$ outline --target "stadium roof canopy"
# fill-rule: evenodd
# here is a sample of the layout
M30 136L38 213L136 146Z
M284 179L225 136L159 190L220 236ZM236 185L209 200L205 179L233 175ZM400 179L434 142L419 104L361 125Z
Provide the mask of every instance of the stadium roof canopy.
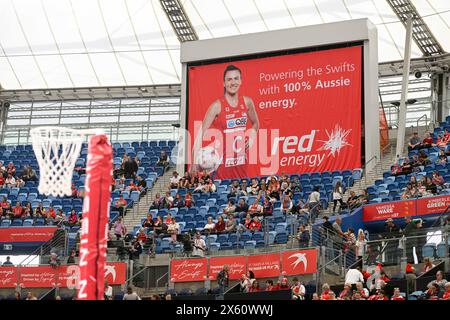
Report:
M4 89L58 88L141 85L179 83L181 75L181 66L179 62L179 40L159 0L0 0L0 83ZM379 41L379 62L402 59L405 30L404 26L386 0L179 0L200 39L213 38L360 18L368 18L378 27ZM450 0L410 0L444 50L450 53ZM422 51L413 42L412 57L422 57Z

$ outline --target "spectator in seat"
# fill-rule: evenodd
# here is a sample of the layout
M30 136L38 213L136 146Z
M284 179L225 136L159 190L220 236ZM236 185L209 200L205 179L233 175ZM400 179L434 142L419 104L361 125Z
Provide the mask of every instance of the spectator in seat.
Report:
M265 216L271 216L273 213L273 206L272 202L271 202L269 197L265 197L262 209L262 215Z
M291 287L293 296L292 296L294 300L305 300L306 289L305 289L304 285L300 282L298 278L294 277L293 279L293 283Z
M278 280L277 284L275 288L275 290L290 290L291 287L289 286L288 279L285 277L284 277L279 280Z
M125 161L123 164L124 171L125 177L126 179L133 178L135 177L137 170L136 165L135 167L134 161L132 161L131 157L127 156L123 157L127 159Z
M420 150L419 153L419 161L420 165L425 166L431 164L431 162L428 157L424 150Z
M352 285L348 283L346 283L344 284L344 288L340 293L338 299L339 300L351 300L352 296Z
M170 188L173 189L177 189L181 186L179 184L181 179L178 173L179 172L174 171L172 177L170 179Z
M248 194L251 195L258 195L260 190L260 188L259 183L257 179L252 179L252 182L249 188L249 190Z
M38 300L36 296L35 297L34 293L30 292L27 293L27 298L24 300Z
M265 291L274 291L275 288L273 284L273 281L269 279L269 280L266 281L266 286Z
M159 192L157 193L156 193L155 197L150 207L150 209L158 209L158 210L163 208L162 201L163 203L163 198L161 197Z
M263 209L261 205L259 204L259 200L257 199L255 199L252 205L251 204L248 210L248 213L252 216L258 216L262 214Z
M5 181L5 185L9 188L17 187L16 186L16 180L11 173L8 173L7 177Z
M160 156L158 162L156 164L157 166L161 166L165 168L164 169L165 172L169 165L169 163L168 156L165 151L161 151L160 154Z
M167 224L165 224L161 216L159 215L158 214L156 222L154 224L154 231L157 235L166 234L167 232L168 227Z
M248 290L249 293L258 292L262 291L261 290L259 286L259 284L258 280L255 279L252 284L252 285Z
M221 233L225 231L225 226L226 226L222 216L220 214L218 217L217 223L215 224L214 231L217 233Z
M408 151L416 150L420 149L421 145L421 141L419 137L417 132L414 132L413 135L410 140L408 144Z
M419 195L418 189L413 186L412 184L408 183L404 192L402 193L401 198L402 199L404 200L409 199L417 198Z
M431 283L433 284L429 284L427 288L428 288L426 292L425 293L425 298L428 300L439 300L440 290L440 288L438 284L436 283Z
M366 299L370 298L369 297L369 293L368 289L363 287L363 282L356 282L356 292L358 292L361 296L361 298Z
M168 209L172 208L173 204L173 202L174 198L171 196L171 192L167 191L162 201L162 207Z
M358 197L355 192L356 191L350 191L350 194L347 200L347 207L351 209L353 209L357 207L358 205Z
M204 227L204 231L209 232L207 233L211 233L215 229L215 225L213 221L213 219L210 215L207 220L207 222Z
M137 236L137 239L141 244L143 246L146 244L147 240L147 236L144 228L142 226L139 230L139 232Z
M55 224L56 218L56 212L53 207L54 206L50 206L46 213L47 216L46 221L48 225L52 225Z
M424 260L424 265L422 269L422 274L425 273L426 273L435 267L436 266L432 263L430 258L429 257L425 257Z
M369 298L369 300L388 300L388 299L385 294L385 291L382 289L378 290L377 291L377 292L374 298L372 299Z
M244 199L240 199L237 206L236 207L235 212L238 213L239 213L239 217L242 218L244 216L245 216L249 209L249 207L245 200Z
M147 216L146 220L142 223L142 227L146 228L149 231L153 230L154 224L153 218L152 214L148 213Z
M33 210L30 203L28 202L27 201L24 208L23 206L23 217L28 218L33 218Z
M426 185L425 186L426 190L429 194L433 194L433 195L437 193L437 186L432 180L430 177L425 177L426 181Z
M185 206L189 208L193 206L195 206L195 202L194 200L191 192L187 192L186 196L185 197Z
M251 224L253 220L252 219L250 215L251 214L247 214L243 223L243 225L244 225L246 229L250 229Z
M409 184L413 187L417 188L418 184L418 182L416 176L412 175L410 178Z
M171 213L168 213L164 221L164 223L168 225L171 224L173 218L172 217Z
M23 217L23 211L24 211L21 205L20 206L20 202L16 202L16 206L12 209L13 217L16 219L22 219Z
M445 182L444 178L442 177L438 171L434 171L432 175L432 183L436 185L439 190L442 190L443 187Z
M299 244L299 248L306 248L309 246L310 236L309 230L306 229L305 225L301 224L298 229L298 233L296 237L296 240L297 238Z
M78 196L78 191L74 184L72 182L71 187L71 191L72 197L77 198ZM115 183L115 180L114 181Z
M226 223L225 232L236 232L237 228L237 224L235 219L234 218L233 214L229 214L228 217L228 219Z
M236 210L236 205L235 207L234 201L233 199L229 199L226 207L222 209L222 213L225 217L230 215L231 214L235 215L234 214Z
M434 142L432 137L431 137L429 132L426 132L424 138L422 142L421 148L431 148L433 146Z
M322 300L330 300L330 293L335 292L331 291L330 287L328 283L324 283L322 286L322 292L320 298Z
M445 150L440 150L438 158L436 162L436 164L446 164L447 162L447 156L444 151Z
M450 300L450 282L447 282L444 287L445 291L442 297L442 300Z
M293 206L293 204L289 196L284 196L283 201L281 205L281 211L284 215L289 214L290 214Z
M366 299L362 297L361 293L357 291L354 291L353 295L352 300L366 300Z
M320 300L320 298L318 294L317 293L313 293L312 298L312 300Z
M401 170L402 174L406 175L412 173L412 165L408 157L406 157L403 162L401 166Z
M5 184L5 179L2 172L0 172L0 187L3 187Z
M115 235L117 240L119 240L124 237L125 237L126 233L126 228L124 224L123 225L122 217L119 217L113 226L114 233Z
M72 209L69 215L68 220L67 222L68 226L72 227L78 225L79 225L79 221L78 216L74 209Z
M249 230L252 232L256 232L261 230L261 223L258 218L259 217L254 217L252 221L249 226Z
M7 255L6 260L2 265L5 266L11 266L15 265L10 261L10 256L8 256Z
M238 181L236 180L234 181L233 181L231 185L229 194L226 196L229 198L235 197L239 195L240 193L240 186Z
M393 294L391 298L391 300L405 300L405 299L400 293L400 289L398 288L394 288L394 290Z
M204 239L202 239L200 232L196 232L193 245L193 256L195 256L204 257L207 247Z
M11 176L15 176L16 172L16 168L13 163L14 162L9 162L8 166L6 167L6 171L8 175L10 174Z
M46 218L46 209L44 208L42 203L39 203L37 207L35 209L34 216L37 218Z
M439 285L441 291L445 291L445 285L446 285L448 281L444 278L444 276L443 272L439 270L436 274L436 279L430 282L429 284L436 283Z
M24 181L19 177L17 177L16 180L16 186L17 188L21 188L25 186L25 181Z
M137 176L136 178L137 180L137 184L138 190L142 192L142 195L145 195L146 193L147 183L141 176Z
M177 218L173 217L170 224L169 223L167 231L169 235L171 235L172 242L176 243L177 241L177 236L180 232L180 227L178 223L177 224L176 219Z
M185 206L184 202L180 194L177 193L175 196L174 201L173 199L172 207L175 208L181 208Z
M15 300L16 300L20 301L21 299L21 295L19 291L16 291L15 294Z

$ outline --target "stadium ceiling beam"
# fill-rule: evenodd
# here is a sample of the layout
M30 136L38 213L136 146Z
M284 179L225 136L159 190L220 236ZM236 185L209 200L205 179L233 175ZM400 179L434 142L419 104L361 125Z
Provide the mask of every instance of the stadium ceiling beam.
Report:
M438 56L415 58L411 59L411 72L421 71L423 73L444 73L449 72L450 68L450 54L448 53L437 55ZM399 60L395 61L391 61L387 62L379 63L379 77L401 76L403 67L403 60Z
M422 52L424 56L429 56L440 55L445 53L445 51L438 41L434 36L429 28L416 9L411 0L386 0L394 12L405 27L406 27L406 23L409 16L413 17L412 18L412 35L415 42L419 48Z
M161 5L166 14L168 19L170 22L177 37L180 42L194 41L199 39L197 34L183 6L179 0L160 0Z
M181 89L180 84L162 84L159 85L125 86L95 87L65 88L39 89L19 90L4 90L0 91L0 100L12 102L30 102L70 100L80 100L123 99L137 99L156 98L181 97Z

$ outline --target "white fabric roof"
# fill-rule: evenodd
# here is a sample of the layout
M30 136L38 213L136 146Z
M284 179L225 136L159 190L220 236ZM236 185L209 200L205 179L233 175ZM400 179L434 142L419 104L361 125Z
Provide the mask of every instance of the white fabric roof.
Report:
M0 0L0 83L4 89L52 88L139 85L180 83L181 67L179 60L179 42L158 0ZM190 19L200 39L241 34L367 17L379 27L379 62L402 59L405 29L385 0L181 0ZM415 6L445 50L450 52L450 0L412 0ZM413 43L412 57L421 57L421 51Z

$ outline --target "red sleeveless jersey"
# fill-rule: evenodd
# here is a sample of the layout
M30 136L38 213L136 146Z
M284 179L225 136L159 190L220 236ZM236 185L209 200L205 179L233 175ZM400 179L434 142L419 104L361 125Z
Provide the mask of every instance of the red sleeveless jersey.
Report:
M223 179L228 178L245 177L247 164L246 165L245 133L249 126L248 111L243 96L238 96L238 103L236 107L231 106L226 99L225 96L220 98L221 112L216 118L213 123L213 127L219 130L223 133L223 140L220 152L223 156L221 165L218 168L216 172L216 178Z

